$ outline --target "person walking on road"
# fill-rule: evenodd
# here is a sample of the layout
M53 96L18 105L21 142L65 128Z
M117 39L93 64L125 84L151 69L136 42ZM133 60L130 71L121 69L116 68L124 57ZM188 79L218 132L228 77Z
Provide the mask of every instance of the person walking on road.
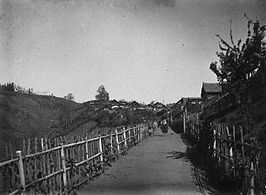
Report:
M167 132L168 134L168 127L166 119L163 119L161 129L164 136L166 135Z
M148 124L148 132L149 136L151 136L153 132L153 122L151 120Z

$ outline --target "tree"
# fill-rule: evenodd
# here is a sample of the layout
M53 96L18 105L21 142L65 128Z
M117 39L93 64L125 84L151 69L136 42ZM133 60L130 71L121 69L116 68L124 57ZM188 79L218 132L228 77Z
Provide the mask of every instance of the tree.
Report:
M109 99L109 93L108 93L103 85L102 85L98 88L97 93L96 97L95 95L96 100L104 101L108 101Z
M64 97L66 98L64 99L71 100L73 101L74 99L74 95L72 93L68 93L68 95Z
M228 43L218 35L217 36L220 41L219 46L221 51L216 53L219 59L219 62L212 62L210 65L210 69L216 74L218 81L223 85L223 90L235 98L237 103L239 103L239 110L242 112L235 118L239 118L237 122L244 122L247 132L254 131L245 137L251 139L254 134L259 131L265 134L264 130L253 129L256 124L256 117L260 115L260 112L263 112L264 105L266 104L264 90L265 92L266 80L266 46L265 33L266 27L265 25L261 26L258 20L255 21L251 20L245 16L248 20L248 26L247 37L244 43L241 44L241 40L238 40L236 44L233 39L231 27L230 30L230 43ZM260 181L265 181L265 176L259 172ZM263 182L257 181L262 189L264 188ZM245 161L240 162L242 167L246 167ZM206 130L211 129L206 122ZM245 169L242 174L246 176ZM260 140L259 133L256 137ZM255 105L259 102L260 107ZM242 154L236 153L237 156ZM212 135L211 131L208 135ZM204 142L208 144L208 140ZM205 132L204 130L199 132Z
M265 38L265 25L261 26L258 20L255 21L251 20L245 15L248 20L248 28L246 41L241 45L241 39L237 41L237 43L234 42L232 33L232 29L230 28L230 43L228 43L218 35L215 35L220 39L219 46L221 51L216 53L219 59L219 62L215 61L210 64L210 68L216 75L219 82L223 87L223 90L230 93L239 99L241 103L245 104L249 103L255 99L258 94L253 92L259 92L258 87L265 83L265 59L266 55Z
M0 85L4 90L14 92L15 90L15 85L12 81L12 83L7 83L3 85L0 84Z

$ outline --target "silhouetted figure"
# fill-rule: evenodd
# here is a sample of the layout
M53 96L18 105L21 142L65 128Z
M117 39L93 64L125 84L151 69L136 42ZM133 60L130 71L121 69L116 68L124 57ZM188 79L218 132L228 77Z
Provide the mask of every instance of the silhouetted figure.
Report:
M165 119L163 119L161 123L161 129L164 136L166 135L167 132L168 134L168 127L167 120Z

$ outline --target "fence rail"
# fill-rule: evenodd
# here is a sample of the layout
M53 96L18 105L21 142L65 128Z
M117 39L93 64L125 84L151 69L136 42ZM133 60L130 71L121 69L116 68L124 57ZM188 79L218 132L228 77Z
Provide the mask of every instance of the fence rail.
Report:
M89 180L90 178L100 174L104 171L104 167L110 158L117 158L119 154L125 152L127 148L141 141L147 134L148 129L146 124L141 124L127 129L124 126L120 131L116 128L115 132L104 136L100 135L94 138L90 138L84 137L75 142L66 144L62 138L61 141L57 141L54 146L42 139L41 144L42 151L26 155L19 151L16 152L17 158L0 163L0 194L13 194L31 192L57 194L67 194Z

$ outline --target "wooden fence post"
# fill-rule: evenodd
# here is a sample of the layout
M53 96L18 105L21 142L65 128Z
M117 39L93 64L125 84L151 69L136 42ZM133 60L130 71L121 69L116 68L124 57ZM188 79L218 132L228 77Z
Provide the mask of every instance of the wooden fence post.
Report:
M255 181L255 176L254 165L252 161L251 164L250 170L252 175L251 174L250 183L250 195L254 195Z
M140 124L140 128L139 126L140 132L140 140L142 140L144 136L143 133L144 133L143 128L143 124Z
M131 128L129 126L129 132L128 130L129 134L128 132L129 140L130 144L132 140L131 135Z
M245 158L244 147L244 143L243 145L244 141L244 137L243 133L244 135L243 128L244 127L240 126L240 130L241 142L241 146L242 156L243 162L245 162Z
M42 155L42 161L41 168L42 166L41 170L42 168L42 174L45 175L47 174L46 169L46 159L45 155ZM45 145L45 138L41 138L41 151L45 151L46 150ZM44 184L46 187L47 182L48 181L44 180Z
M100 134L99 139L99 148L100 156L100 160L103 168L103 152L102 141L102 137Z
M89 158L89 153L88 146L89 148L88 144L88 140L86 135L85 149L86 157L87 161Z
M118 153L118 155L120 151L120 147L119 143L118 132L116 128L115 132L116 136L116 141Z
M16 153L19 159L18 166L19 169L20 183L23 189L22 193L23 195L26 189L25 176L23 163L21 151L16 151Z
M63 171L63 192L67 192L67 175L66 164L64 151L64 147L62 144L61 151L61 163Z
M86 133L85 141L86 139L85 146L86 160L90 159L89 158L89 150L88 137ZM86 174L89 179L89 173L87 172Z
M213 133L214 137L213 135L214 139L213 144L213 156L216 157L217 157L217 146L216 145L217 139L215 126L214 125Z
M222 124L218 123L217 128L218 133L217 134L217 148L218 160L219 164L221 159L220 153L221 155L221 125Z
M126 132L126 128L124 126L123 130L124 144L127 149L127 143Z
M34 180L36 180L38 175L37 170L38 172L37 162L38 164L36 157L34 160ZM37 148L38 144L37 146L38 142L38 140L36 137L34 140L34 152L37 153L38 151L38 146Z
M234 124L233 126L233 142L234 140L233 148L233 152L236 152L236 128Z
M223 142L225 143L225 148L224 155L226 156L225 163L225 168L226 174L230 175L231 173L230 157L230 146L229 148L230 143L228 141ZM224 124L223 132L224 130L224 135L226 139L227 140L231 139L230 138L230 136L229 127L225 125Z

